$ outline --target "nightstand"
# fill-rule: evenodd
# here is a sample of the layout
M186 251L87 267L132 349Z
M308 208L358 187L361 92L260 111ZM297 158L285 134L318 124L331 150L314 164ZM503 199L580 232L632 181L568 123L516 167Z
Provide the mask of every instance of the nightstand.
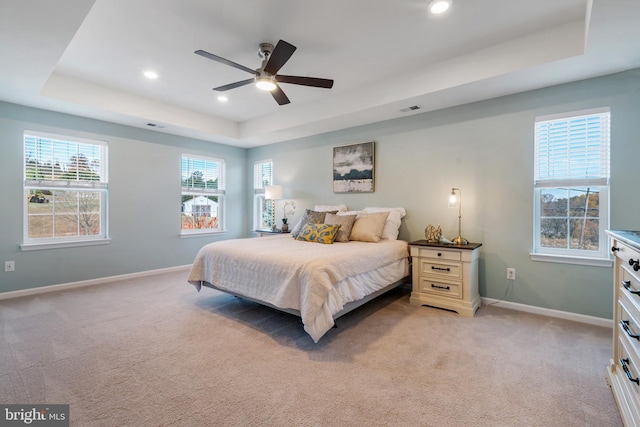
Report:
M410 301L411 305L430 306L454 311L463 316L472 318L481 304L478 286L478 262L480 243L469 243L465 245L430 243L425 240L419 240L410 243L410 251L412 259L412 290Z
M288 234L291 232L289 231L284 231L278 230L274 231L270 229L265 229L261 230L253 230L254 233L257 233L258 237L265 237L284 234Z

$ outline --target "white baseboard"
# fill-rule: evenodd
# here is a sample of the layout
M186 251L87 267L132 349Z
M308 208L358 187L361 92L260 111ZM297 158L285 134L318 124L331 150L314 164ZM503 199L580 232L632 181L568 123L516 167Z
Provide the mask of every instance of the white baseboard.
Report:
M41 294L58 291L101 284L140 277L146 276L150 276L177 271L190 269L192 264L186 265L166 268L107 277L82 281L40 287L22 290L12 291L0 293L0 300L4 300L26 296Z
M511 302L482 297L481 300L483 305L492 305L509 309L547 316L569 320L593 325L611 328L613 327L613 320L591 316L539 307L527 305Z

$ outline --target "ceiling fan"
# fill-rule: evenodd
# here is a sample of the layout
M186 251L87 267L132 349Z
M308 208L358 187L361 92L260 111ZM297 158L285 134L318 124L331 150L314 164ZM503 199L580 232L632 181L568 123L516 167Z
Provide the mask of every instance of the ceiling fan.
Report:
M225 91L247 85L253 83L260 89L271 92L273 97L279 105L284 105L291 102L277 83L284 83L323 88L332 88L334 80L321 78L281 75L277 73L293 54L297 48L284 40L279 40L275 47L269 43L264 43L260 44L258 54L263 59L261 67L255 70L249 68L226 59L202 50L196 50L194 53L199 55L244 71L254 75L253 78L244 80L213 88L216 91Z

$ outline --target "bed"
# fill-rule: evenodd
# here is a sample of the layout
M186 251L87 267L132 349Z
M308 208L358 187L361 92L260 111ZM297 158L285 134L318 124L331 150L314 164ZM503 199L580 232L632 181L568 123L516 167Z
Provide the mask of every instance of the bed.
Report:
M334 325L335 319L383 293L405 282L409 275L409 255L408 242L401 240L387 239L376 242L351 241L331 244L321 244L293 239L288 233L266 237L237 239L215 242L202 247L196 256L187 281L199 290L204 286L263 304L301 317L304 329L316 343Z

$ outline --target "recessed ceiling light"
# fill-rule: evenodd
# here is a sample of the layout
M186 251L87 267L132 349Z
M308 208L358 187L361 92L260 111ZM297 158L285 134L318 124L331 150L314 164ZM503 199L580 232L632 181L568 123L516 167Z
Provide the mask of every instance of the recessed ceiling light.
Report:
M228 97L224 96L225 95L221 95L217 97L218 101L222 102L226 102L228 101Z
M441 14L445 12L451 7L452 1L453 0L433 0L428 4L429 9L432 14Z
M158 74L156 72L148 70L149 71L144 71L144 76L149 79L156 79L158 78Z

